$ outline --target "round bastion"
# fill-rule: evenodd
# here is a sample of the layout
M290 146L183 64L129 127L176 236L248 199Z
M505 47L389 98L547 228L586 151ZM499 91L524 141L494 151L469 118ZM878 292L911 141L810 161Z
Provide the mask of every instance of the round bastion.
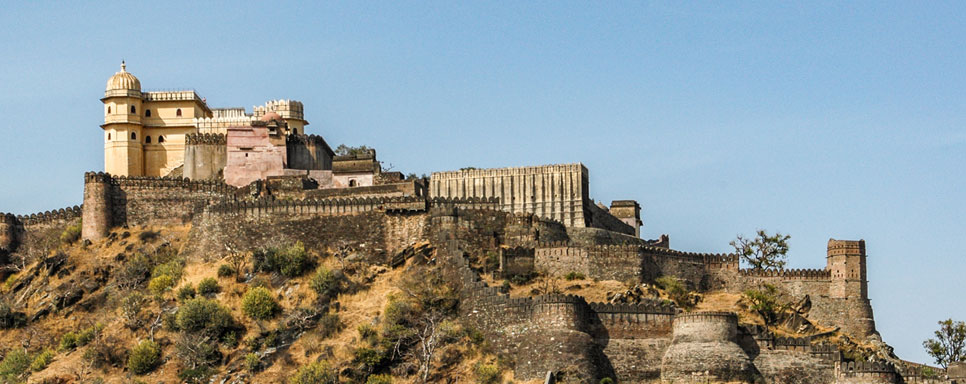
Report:
M731 312L692 312L679 314L674 318L672 328L673 339L662 360L661 376L663 380L679 383L705 383L710 381L737 382L753 382L758 375L749 356L737 345L737 331L738 319L736 314Z

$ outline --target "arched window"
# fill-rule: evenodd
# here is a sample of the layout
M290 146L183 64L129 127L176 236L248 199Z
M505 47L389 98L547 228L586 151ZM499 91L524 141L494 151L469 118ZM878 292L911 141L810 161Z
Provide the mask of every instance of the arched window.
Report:
M158 143L164 143L165 141L164 137L159 135L158 138Z
M137 140L136 134L137 133L133 132L131 134L131 140Z
M130 113L132 114L136 114L136 108L133 104L130 108Z
M355 187L357 185L356 180L353 179L349 181L349 187Z
M111 135L109 132L107 135L107 140L111 140Z
M145 110L145 117L151 117L151 112L148 108L148 110Z
M151 142L151 138L150 136L146 136L145 141L145 143L150 144Z
M176 110L176 115L177 117L181 117L182 115L182 111L180 108Z
M107 108L107 113L110 114L111 112L111 108L109 105Z

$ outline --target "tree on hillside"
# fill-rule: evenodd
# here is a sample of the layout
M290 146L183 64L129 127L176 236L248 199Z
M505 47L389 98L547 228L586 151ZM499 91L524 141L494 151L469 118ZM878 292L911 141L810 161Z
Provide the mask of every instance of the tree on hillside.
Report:
M735 249L742 261L749 265L752 269L761 270L779 270L783 269L786 263L787 252L789 248L788 243L791 235L785 235L777 232L773 235L768 235L765 230L758 230L755 238L746 238L740 233L735 240L730 243Z
M930 338L923 342L923 345L929 355L935 359L936 363L945 368L951 363L966 360L966 324L962 321L953 321L951 318L943 321L939 321L940 329L935 332L936 339Z
M356 147L348 146L344 144L340 144L334 151L336 155L340 156L353 155L363 155L368 153L372 149L364 145L358 146Z

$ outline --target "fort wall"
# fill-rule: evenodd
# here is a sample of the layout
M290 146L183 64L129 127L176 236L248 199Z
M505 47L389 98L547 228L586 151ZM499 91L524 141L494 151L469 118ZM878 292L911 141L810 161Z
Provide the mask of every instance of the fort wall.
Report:
M186 134L185 141L184 176L191 180L218 180L222 178L223 171L227 163L227 145L225 134Z
M289 134L286 139L287 153L287 168L305 170L332 170L333 151L321 136L300 134Z

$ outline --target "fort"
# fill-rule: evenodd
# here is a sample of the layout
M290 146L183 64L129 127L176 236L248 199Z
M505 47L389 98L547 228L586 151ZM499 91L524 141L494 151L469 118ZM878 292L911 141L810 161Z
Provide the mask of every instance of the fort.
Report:
M429 243L459 293L461 318L479 329L512 366L516 378L535 381L550 374L590 383L609 376L619 382L916 383L953 383L963 368L954 364L945 377L928 377L910 363L889 357L863 361L848 358L827 336L831 334L870 344L881 344L868 294L866 241L829 239L822 269L762 271L742 268L736 254L695 253L672 249L668 234L653 240L640 239L641 207L635 200L619 200L606 207L591 200L589 170L581 164L435 172L427 179L404 179L400 173L383 172L373 149L336 156L322 137L306 134L303 104L295 101L272 101L248 114L242 108L212 109L194 92L140 92L140 82L123 66L109 81L105 96L105 172L85 173L82 206L23 216L0 214L0 262L33 246L42 233L57 233L80 222L84 241L100 242L120 228L190 225L186 254L217 257L226 253L226 243L236 251L253 251L269 241L303 241L306 247L324 249L338 243L365 250L365 262L385 266L400 265L403 250L417 243ZM588 279L651 284L663 276L673 276L694 292L739 294L768 283L792 301L810 303L799 313L804 320L833 330L793 336L775 334L759 325L743 322L733 312L693 311L666 300L648 297L634 303L590 302L583 296L547 292L537 295L511 296L506 287L487 284L487 278L524 275L561 276L577 272ZM484 272L471 261L480 254L498 254L499 270Z

